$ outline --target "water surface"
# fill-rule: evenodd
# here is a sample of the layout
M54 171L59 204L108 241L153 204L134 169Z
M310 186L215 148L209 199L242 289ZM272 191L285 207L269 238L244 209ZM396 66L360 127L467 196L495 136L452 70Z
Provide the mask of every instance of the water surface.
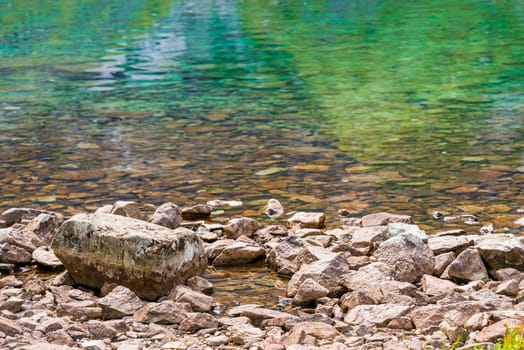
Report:
M524 203L524 16L523 1L348 1L344 0L308 1L169 1L49 1L7 0L0 3L0 209L21 205L54 209L70 215L124 198L157 205L169 200L182 206L214 199L241 199L245 205L221 216L246 215L257 217L267 198L276 197L289 209L325 210L335 225L337 209L346 208L357 214L380 210L411 214L431 232L440 228L430 215L436 209L452 214L475 213L483 224L494 223L497 230L518 230L513 223Z

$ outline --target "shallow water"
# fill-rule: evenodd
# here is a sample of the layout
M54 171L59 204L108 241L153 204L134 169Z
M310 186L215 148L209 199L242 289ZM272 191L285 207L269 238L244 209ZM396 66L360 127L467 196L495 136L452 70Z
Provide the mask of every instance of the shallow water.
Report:
M213 199L242 200L245 206L215 215L215 221L241 214L263 219L261 209L268 198L277 197L287 209L325 210L331 226L337 224L336 210L345 207L357 215L379 210L410 214L430 232L460 224L435 221L430 216L435 209L448 214L476 214L482 224L493 223L497 231L521 232L514 224L524 203L524 13L522 1L346 1L181 1L50 1L6 0L0 6L0 210L15 206L41 207L71 214L123 199L158 205L168 200L184 206ZM479 225L467 229L478 233Z

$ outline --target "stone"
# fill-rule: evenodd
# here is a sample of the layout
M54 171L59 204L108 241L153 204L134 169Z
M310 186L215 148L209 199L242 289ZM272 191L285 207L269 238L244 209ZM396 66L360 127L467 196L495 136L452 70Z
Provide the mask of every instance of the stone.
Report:
M58 269L63 268L64 265L62 263L56 256L53 251L53 250L46 246L42 246L35 249L32 254L32 258L36 261L36 263L43 267L51 269Z
M144 323L174 324L179 324L183 319L184 315L192 311L191 306L187 303L180 303L169 300L165 300L158 303L148 303L134 313L133 317L138 321Z
M386 234L387 230L385 226L369 226L367 227L359 228L353 232L351 242L354 247L369 247L373 251L384 241L388 238Z
M308 228L319 229L323 227L326 219L325 213L313 212L296 212L293 216L288 219L288 223L289 227Z
M519 284L523 279L524 281L524 272L521 272L516 269L512 268L505 268L495 271L495 275L497 279L497 280L501 281L512 280L510 279L516 280Z
M224 335L219 335L215 336L212 336L206 339L206 343L210 346L215 347L229 343L230 339L228 336Z
M31 241L31 235L24 232L24 226L17 224L8 228L0 229L0 263L25 264L30 263L32 259L32 253L36 247Z
M520 226L524 226L524 217L523 217L519 219L514 222L516 226L517 225Z
M228 313L228 315L233 316L239 316L247 318L253 325L258 326L264 323L265 321L274 319L285 320L295 320L298 318L296 316L285 312L264 308L259 305L251 304L245 304L232 308Z
M433 252L419 237L409 234L402 233L397 236L390 238L382 243L373 255L379 260L392 267L395 280L406 282L417 282L425 274L432 274L434 267L434 256Z
M519 291L519 283L515 280L507 280L503 282L495 289L495 293L512 297L516 297Z
M222 239L205 245L205 251L207 259L211 262L212 261L227 247L235 243L235 241L231 239Z
M212 283L207 280L206 279L199 276L193 276L187 280L187 285L192 289L196 291L208 294L212 293L214 288Z
M471 281L488 279L488 275L479 253L476 248L468 248L458 255L456 259L448 266L444 273L446 276L446 274L452 279L459 281Z
M264 332L258 328L253 326L248 323L235 323L228 328L230 335L230 339L233 343L241 345L248 345L254 343L263 339L264 337Z
M512 319L503 319L488 326L482 329L481 331L474 335L474 341L479 342L496 342L503 337L506 332L507 328L522 328L524 325L522 320Z
M259 223L255 220L247 217L240 218L235 218L230 220L227 225L224 226L224 232L227 238L236 239L241 236L251 237L255 231L257 231L259 227Z
M15 336L19 335L23 333L23 330L17 322L0 316L0 333L2 333L8 336Z
M357 290L353 290L343 295L340 299L340 307L344 310L350 310L360 305L371 305L378 304L378 302L371 294L366 291Z
M408 314L411 308L405 305L387 304L382 304L380 305L360 305L350 310L344 318L344 322L350 325L362 325L369 326L386 327L390 321L406 315Z
M24 282L23 289L28 293L33 296L35 295L44 294L46 290L46 286L44 281L39 278L34 277L36 278L32 278L28 279Z
M479 236L475 239L475 246L478 250L487 267L492 270L511 267L524 272L524 237L518 237L508 234L493 234L489 235Z
M111 326L109 322L104 322L96 320L91 320L86 323L89 332L94 338L103 339L107 338L112 339L119 333L115 328Z
M329 290L321 285L317 282L311 278L307 278L300 284L295 295L293 299L293 304L298 305L306 305L318 299L326 296L329 294Z
M454 252L448 252L446 253L440 254L436 256L435 257L435 263L433 273L433 275L437 276L441 276L447 267L455 260L456 256Z
M201 274L208 266L202 242L192 231L182 228L173 230L132 218L106 214L78 214L65 222L56 235L51 247L74 279L76 283L99 289L107 282L126 286L135 292L138 296L147 300L154 300L169 293L173 285L183 283L192 276Z
M438 327L443 320L447 312L455 310L461 311L466 319L474 314L484 310L484 306L480 303L476 301L460 301L460 302L441 304L432 304L416 307L411 312L411 318L416 329L426 330L434 327Z
M303 249L305 245L303 240L296 237L291 236L286 238L272 248L267 257L266 262L270 268L277 272L278 275L291 277L298 269L296 262L297 254Z
M124 316L133 315L138 310L144 306L144 302L131 290L123 286L117 286L107 295L99 300L99 304L103 311L103 317L106 319L116 319L121 318Z
M186 207L182 208L181 214L183 219L186 220L197 220L209 218L211 216L212 208L210 205L197 204L189 207Z
M427 295L431 297L437 297L444 296L453 292L457 285L451 281L439 278L429 275L424 275L421 280L422 288L423 292Z
M106 346L103 340L89 340L91 341L86 341L81 343L81 345L82 349L87 350L106 350Z
M377 213L365 215L362 219L361 223L362 227L377 226L383 226L387 225L391 223L402 223L413 224L413 220L412 220L411 216L405 215L399 215L382 212L381 213Z
M207 313L192 312L186 313L178 328L179 330L187 332L194 333L201 329L216 329L218 326L218 322L215 317Z
M407 234L416 236L422 240L423 242L427 242L428 238L426 232L420 229L418 225L399 222L394 222L387 225L387 238L395 237L401 234L405 235Z
M321 285L329 290L328 296L335 297L343 294L346 289L337 282L339 276L349 272L349 267L346 260L346 255L343 253L336 253L331 256L315 261L310 264L304 265L293 275L287 286L287 295L290 297L294 297L298 290L298 288L306 279L311 278L316 281Z
M13 313L17 313L21 311L22 310L22 306L25 302L25 300L18 297L10 297L6 300L2 301L0 301L0 310L6 310Z
M200 312L207 312L212 310L213 304L213 298L200 292L192 290L190 288L183 286L177 286L168 296L167 298L175 301L181 303L186 303L190 304L193 311Z
M10 208L0 214L0 220L3 221L6 227L10 227L16 223L20 223L23 221L32 220L38 217L42 214L48 215L50 218L50 222L54 228L58 227L63 221L63 216L57 213L45 210L41 210L28 208ZM47 231L53 231L48 229Z
M181 211L179 207L171 202L168 202L163 204L156 209L154 213L149 220L151 223L173 229L178 228L182 220Z
M142 215L138 206L136 202L130 201L118 201L113 204L110 214L117 215L134 218L137 219L141 219Z
M289 347L295 344L301 344L308 343L304 341L307 337L311 337L317 340L322 340L332 342L338 337L342 335L334 326L321 322L300 322L295 325L283 339L282 344L286 346L288 350Z
M268 217L272 219L276 219L280 217L284 214L284 209L281 203L276 199L273 198L268 200L266 208L265 213Z
M57 307L56 311L58 316L67 316L75 320L80 320L97 319L103 317L103 312L101 307L95 302L91 300L87 300L83 301L71 301L64 303L57 303Z
M433 236L428 239L428 245L435 255L439 255L444 253L451 252L458 254L468 247L473 246L475 241L470 237L466 236Z
M14 274L14 273L16 266L15 264L11 263L0 263L0 274L5 274L9 275Z
M226 266L248 264L256 261L265 257L265 250L255 242L251 240L237 240L232 244L224 248L217 257L213 260L212 264L215 266Z

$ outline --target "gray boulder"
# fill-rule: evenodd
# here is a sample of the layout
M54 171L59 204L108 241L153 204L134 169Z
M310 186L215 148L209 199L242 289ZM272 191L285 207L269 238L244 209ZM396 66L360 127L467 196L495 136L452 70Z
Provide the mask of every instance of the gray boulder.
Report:
M182 228L173 230L139 220L122 216L98 213L100 214L79 214L66 221L59 230L51 246L55 254L62 262L76 283L99 289L107 282L123 285L134 291L139 297L149 300L154 300L161 296L167 295L174 285L183 283L192 276L201 274L208 265L202 242L192 231Z

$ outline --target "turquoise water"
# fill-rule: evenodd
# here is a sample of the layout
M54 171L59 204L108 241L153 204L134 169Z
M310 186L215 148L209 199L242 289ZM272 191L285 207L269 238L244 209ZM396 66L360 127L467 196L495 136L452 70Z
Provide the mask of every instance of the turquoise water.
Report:
M171 201L183 205L215 199L242 199L245 205L224 215L258 215L266 199L279 198L287 209L325 209L335 223L337 209L347 208L356 213L384 210L414 214L418 221L435 227L430 214L435 209L451 214L474 213L485 223L493 222L498 230L516 230L513 224L524 201L524 3L520 1L426 1L410 2L382 1L147 1L45 1L10 0L0 3L0 209L21 205L49 208L72 214L120 199L132 199L144 204Z

